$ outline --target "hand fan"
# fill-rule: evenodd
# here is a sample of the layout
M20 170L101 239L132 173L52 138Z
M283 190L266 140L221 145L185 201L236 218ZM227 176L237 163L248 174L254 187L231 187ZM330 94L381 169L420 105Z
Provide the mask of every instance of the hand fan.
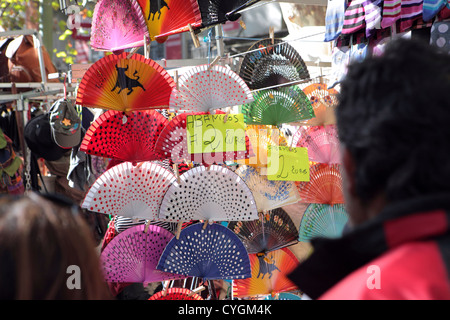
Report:
M148 36L148 31L145 19L141 8L136 0L99 0L95 6L93 14L90 41L93 48L97 50L116 51L145 45L144 44L144 36Z
M91 124L84 137L80 146L80 150L88 154L124 161L137 162L156 160L164 159L161 155L154 150L157 139L169 121L155 110L148 110L136 111L125 113L113 110L108 110L99 117Z
M227 227L236 233L244 244L249 254L260 253L265 253L292 245L298 242L298 231L290 216L281 208L276 209L260 214L260 219L252 221L230 221Z
M183 229L180 234L179 239L173 238L167 245L162 254L158 264L157 269L165 272L173 273L202 278L204 280L227 279L241 279L250 277L250 263L247 252L244 246L237 236L229 229L219 224L207 225L205 229L202 223L198 223Z
M340 164L340 145L336 125L328 125L326 126L318 126L300 127L293 136L292 145L298 147L306 147L308 151L309 160L313 162L332 164Z
M198 0L199 8L201 13L202 21L202 27L208 27L224 23L228 21L234 21L240 18L240 14L237 12L256 3L260 0Z
M100 255L101 265L107 282L122 283L141 283L145 284L154 282L185 278L185 276L161 271L156 269L159 260L166 246L174 236L165 229L155 226L148 226L146 233L144 224L129 229L116 236L106 247Z
M255 202L251 191L244 182L237 174L225 167L214 165L207 168L203 166L197 167L190 170L181 175L179 183L175 182L167 191L163 199L160 210L159 216L160 220L176 222L195 220L223 221L244 220L254 220L258 219L258 214Z
M244 120L247 124L262 125L271 125L276 126L287 123L310 119L315 117L312 106L307 96L299 87L293 86L276 89L271 89L259 91L254 94L254 101L248 104L242 105L242 112L244 115Z
M306 65L299 53L289 44L276 38L273 45L271 39L265 39L257 42L250 47L242 62L240 67L239 76L243 79L250 89L254 90L296 81L309 78L310 76Z
M129 162L125 162L111 168L102 174L90 188L82 204L83 208L96 212L133 218L144 218L150 220L157 220L162 199L170 186L176 179L175 175L166 169L156 164L145 162L138 166L134 166Z
M84 74L78 89L76 103L77 104L87 107L126 111L150 109L167 109L169 104L170 96L175 83L169 74L159 65L154 61L138 54L134 54L128 58L128 53L125 52L119 55L108 55L95 62Z
M188 289L184 288L168 288L166 292L162 291L152 295L148 300L204 300L201 296Z
M305 203L311 203L328 204L332 205L340 203L344 203L344 199L342 191L342 179L339 164L325 164L320 163L310 166L310 182L295 182L296 184L301 198L300 202Z
M203 24L197 2L196 0L138 0L144 14L151 41L155 40L159 42L164 42L168 36L179 33L189 31L189 23L194 28L199 28Z
M156 142L155 149L163 158L169 158L175 163L179 163L186 160L207 165L210 165L214 163L222 163L225 161L234 161L247 158L254 156L253 150L248 136L246 136L246 151L225 152L204 154L189 154L186 129L186 120L188 115L206 114L208 113L180 113L171 120L165 127L160 134Z
M302 300L300 296L299 295L288 292L282 292L272 295L267 295L264 300Z
M290 181L272 181L267 179L267 176L261 175L260 170L255 167L242 165L235 171L242 179L250 189L254 197L258 212L263 212L298 202L300 198L297 188L294 182Z
M278 250L269 252L265 255L263 254L251 254L249 255L251 266L251 278L243 279L238 279L233 281L233 297L240 298L249 297L259 295L275 294L281 292L290 291L298 289L295 284L290 281L287 276L297 267L299 263L298 260L292 252L287 248L283 248Z
M325 204L310 204L305 211L302 217L299 230L299 241L308 242L315 237L320 237L333 238L341 236L344 228L348 221L348 213L346 212L344 204L327 205Z
M142 225L146 224L153 225L163 228L175 235L177 228L177 223L174 223L162 221L152 221L142 218L132 218L121 216L116 216L110 221L114 221L114 228L116 233L120 233L130 228L138 225Z
M296 125L303 125L316 126L334 124L336 123L335 113L335 109L337 104L337 96L338 92L334 89L327 89L326 84L320 83L314 83L305 87L303 91L310 100L311 104L313 108L315 117L308 120L301 121Z
M246 83L232 70L220 65L215 65L211 67L208 65L200 65L189 70L182 75L178 80L178 89L173 89L170 101L170 107L181 112L206 112L217 109L240 105L253 101L253 97Z

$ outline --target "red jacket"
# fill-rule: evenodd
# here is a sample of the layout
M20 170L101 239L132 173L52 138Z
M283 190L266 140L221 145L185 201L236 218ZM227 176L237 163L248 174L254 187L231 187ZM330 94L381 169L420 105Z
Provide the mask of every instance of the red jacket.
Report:
M450 195L443 195L420 198L390 205L373 220L366 223L345 234L340 239L316 239L312 241L314 253L290 275L291 280L312 299L331 300L371 300L375 299L388 300L450 300Z

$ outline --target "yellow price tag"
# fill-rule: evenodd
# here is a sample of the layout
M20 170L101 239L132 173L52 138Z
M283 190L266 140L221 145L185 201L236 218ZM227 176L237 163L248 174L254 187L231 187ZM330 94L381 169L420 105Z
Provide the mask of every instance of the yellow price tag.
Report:
M227 152L246 151L245 130L246 126L244 120L243 114L207 114L205 115L191 115L187 116L186 123L188 150L188 154L223 152ZM225 122L225 117L227 117Z
M299 147L290 149L288 146L272 146L268 145L268 159L267 176L268 180L281 181L310 181L309 162L307 148Z

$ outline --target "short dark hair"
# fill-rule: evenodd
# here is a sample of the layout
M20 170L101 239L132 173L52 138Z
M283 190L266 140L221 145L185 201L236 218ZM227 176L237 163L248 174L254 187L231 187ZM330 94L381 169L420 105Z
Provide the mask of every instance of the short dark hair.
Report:
M355 179L357 196L363 201L367 201L380 192L384 192L389 203L418 195L447 192L450 190L450 56L431 45L413 40L400 38L388 44L382 56L369 57L361 62L349 65L348 72L341 85L336 115L339 139L348 150L354 159L356 168Z

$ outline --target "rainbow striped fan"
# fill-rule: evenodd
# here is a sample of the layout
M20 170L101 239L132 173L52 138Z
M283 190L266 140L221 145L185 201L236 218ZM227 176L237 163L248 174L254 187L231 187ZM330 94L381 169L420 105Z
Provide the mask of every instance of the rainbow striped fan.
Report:
M179 33L189 31L188 25L191 24L193 28L198 28L201 26L202 22L200 11L196 0L137 0L141 7L145 17L145 21L147 25L151 40L155 40L159 42L164 42L168 36Z
M202 278L204 280L225 279L223 280L242 279L250 277L250 263L248 254L244 246L237 236L229 229L219 224L207 225L204 230L202 222L183 229L180 234L179 239L173 238L167 245L158 263L157 269L166 272Z
M310 182L295 182L297 186L301 199L300 202L305 203L309 203L328 204L332 205L340 203L344 203L344 199L342 191L342 179L339 164L328 164L318 163L310 166Z
M97 50L113 51L113 52L130 48L144 46L144 36L148 36L148 29L141 8L136 0L99 0L95 6L92 21L91 35L90 39L92 47Z
M215 25L237 20L240 16L239 11L244 9L260 1L261 0L198 0L199 7L201 12L202 21L203 21L202 27L210 27Z
M305 63L299 53L289 44L276 38L273 45L271 39L264 39L255 43L250 47L241 64L239 74L251 90L265 88L291 82L299 81L310 77L309 72Z
M326 126L320 126L300 127L294 135L292 144L297 147L306 147L308 151L309 160L313 162L332 164L340 164L340 145L336 125L328 125Z
M299 241L307 242L316 237L335 238L341 236L344 228L348 221L348 213L346 212L344 204L327 205L325 204L310 204L305 211L301 220L299 231Z
M334 89L328 89L326 84L322 83L314 83L305 87L303 91L306 95L310 101L313 108L315 117L309 120L304 120L299 122L298 125L319 126L334 124L336 123L335 113L335 109L338 102L337 98L338 92Z
M88 107L126 111L130 111L152 109L167 109L169 104L171 93L175 83L171 76L159 65L154 61L138 54L134 54L127 58L128 53L125 52L119 55L109 55L102 58L89 67L82 79L78 89L76 103L83 106Z
M188 289L184 288L168 288L166 292L162 291L152 295L148 300L204 300L201 296Z
M243 220L254 220L258 219L258 214L255 202L251 191L240 177L228 168L214 165L207 168L203 166L196 167L184 173L180 177L180 183L174 182L172 186L167 190L161 205L159 216L161 220L176 222L195 220L224 221Z
M124 161L137 162L157 160L164 159L161 155L154 150L157 139L169 121L155 110L149 110L137 111L125 113L113 110L108 110L95 120L88 129L84 137L80 146L80 150L88 154Z
M298 242L298 231L289 215L283 210L283 209L280 208L272 210L260 215L260 219L252 221L230 221L227 227L236 233L244 244L249 254L260 253L265 253L283 248L294 244Z
M250 189L254 197L258 211L261 212L274 209L298 202L300 200L300 196L297 190L295 183L291 181L272 181L267 179L267 176L261 175L260 170L255 167L242 165L235 172L239 175Z
M148 226L146 233L144 224L129 229L119 234L112 239L101 253L100 259L105 278L107 282L122 283L141 283L145 284L154 282L185 278L185 276L166 272L162 272L156 268L158 263L165 248L174 236L165 229L152 225Z
M287 248L283 248L278 250L269 252L266 255L262 254L251 254L249 255L251 266L251 278L243 279L238 279L233 281L233 296L239 298L250 297L260 295L274 294L298 289L296 285L289 280L287 276L297 267L299 263L298 260L292 252Z
M145 162L137 166L133 166L130 162L124 162L113 167L104 172L95 182L89 190L82 204L82 207L94 212L121 216L133 218L144 218L150 220L158 220L159 211L162 199L169 188L176 179L175 175L168 170L159 165L153 163Z
M221 152L198 154L189 154L188 149L186 127L186 120L188 115L195 115L208 114L206 113L180 113L171 120L165 127L160 134L155 146L155 152L157 152L164 158L170 158L175 164L187 160L207 165L222 163L226 161L235 161L239 159L245 159L254 156L252 147L248 136L246 136L246 151Z
M170 108L180 112L208 112L217 109L240 105L253 101L253 97L248 87L242 79L233 71L221 65L215 65L211 67L208 65L202 65L193 68L184 73L178 80L178 89L173 90L170 101Z
M242 112L244 115L244 120L247 124L260 125L270 125L277 126L286 123L290 123L308 119L314 118L314 111L308 98L302 90L296 86L289 87L283 87L276 90L272 89L259 91L253 94L254 101L248 104L242 105Z

